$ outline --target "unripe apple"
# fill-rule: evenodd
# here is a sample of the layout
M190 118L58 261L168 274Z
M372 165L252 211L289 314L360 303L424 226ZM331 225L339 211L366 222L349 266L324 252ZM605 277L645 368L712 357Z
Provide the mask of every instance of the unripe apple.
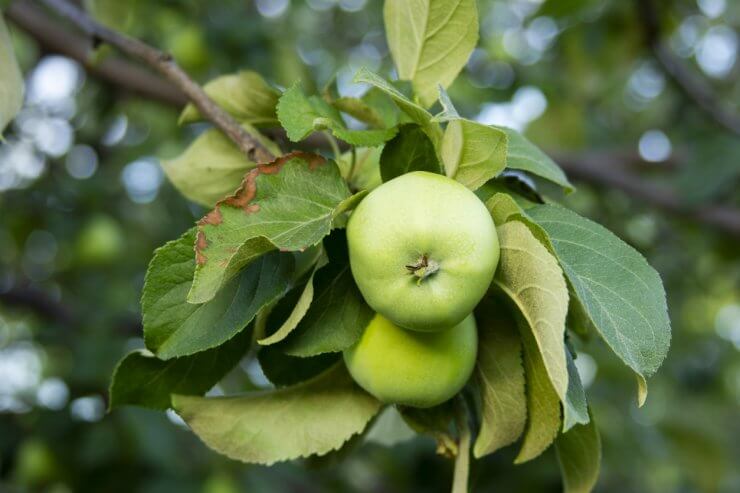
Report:
M458 324L471 312L489 288L499 259L499 242L491 215L479 198L462 184L444 176L427 172L411 172L391 180L372 191L353 212L348 222L347 233L351 270L363 297L374 310L404 328L422 331L440 330Z
M477 349L477 330L472 313L457 325L435 332L412 331L401 328L378 313L368 325L359 341L344 352L344 360L354 380L367 391L383 402L424 408L437 405L449 399L459 392L468 380L475 365Z

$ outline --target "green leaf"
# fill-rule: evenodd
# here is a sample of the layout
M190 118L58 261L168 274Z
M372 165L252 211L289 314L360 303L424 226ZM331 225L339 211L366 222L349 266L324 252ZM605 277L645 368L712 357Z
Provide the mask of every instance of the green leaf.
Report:
M171 160L162 160L162 167L170 181L184 196L193 201L212 208L217 201L233 193L239 186L246 172L256 167L256 163L248 159L236 146L233 142L217 129L210 129L199 135L181 155ZM243 125L246 131L264 145L272 154L277 155L281 153L279 148L275 143L263 136L254 128L248 125Z
M428 171L434 173L442 173L434 146L422 128L416 124L404 124L399 129L399 133L384 146L380 158L380 173L384 182L411 171Z
M373 310L366 304L355 283L348 263L335 261L319 270L314 276L315 292L313 301L306 314L295 329L281 346L285 353L295 356L306 357L325 353L342 351L356 342L374 315Z
M432 121L433 117L428 111L410 100L397 89L384 79L378 75L363 67L358 71L353 80L356 83L367 83L377 88L390 96L401 110L415 123L419 124L424 130L435 146L436 148L442 140L442 131L438 123Z
M0 12L0 139L6 126L16 115L20 110L23 104L24 96L24 85L23 76L13 51L13 46L10 34L5 24L1 10Z
M442 107L442 111L433 117L433 121L442 122L449 122L449 121L461 119L460 115L451 100L446 90L441 86L439 86L439 101Z
M360 98L348 97L341 97L334 100L331 103L335 108L349 115L358 120L367 124L372 128L389 128L398 124L399 111L389 96L376 88L372 88Z
M452 177L472 190L475 190L504 170L506 165L507 143L507 138L505 133L495 128L463 119L449 121L442 139L440 152L447 176Z
M401 79L412 81L413 87L423 106L430 107L437 98L437 86L441 85L446 88L452 83L466 63L478 40L478 14L475 0L386 0L384 7L384 18L389 48Z
M269 126L277 124L276 108L280 94L277 90L272 87L256 72L244 70L236 73L218 77L208 82L203 88L209 97L228 113L240 122L260 126ZM194 105L188 104L181 113L178 124L188 123L203 120L202 116Z
M497 227L506 223L512 220L516 220L524 217L524 211L511 195L499 192L493 194L485 203Z
M576 426L568 432L559 436L555 443L559 463L563 480L563 488L565 493L588 493L592 491L598 479L601 460L601 447L600 436L592 418L588 424Z
M542 355L533 334L531 326L520 316L518 320L519 330L524 349L524 363L526 379L527 405L528 420L521 448L515 460L515 464L520 464L536 458L550 446L560 430L561 422L559 399L558 394L554 388Z
M527 402L525 390L525 378L522 360L522 346L516 324L507 307L489 300L484 300L475 312L479 330L479 340L476 371L476 377L481 397L481 425L473 450L475 458L480 458L516 441L524 431L527 418Z
M328 353L312 357L302 358L284 354L279 346L261 348L258 354L258 360L266 377L276 386L285 386L294 385L312 378L325 371L338 362L341 357L340 353Z
M568 386L568 376L564 343L565 323L568 307L568 290L561 270L556 260L521 221L512 221L497 227L501 250L501 256L494 280L494 285L501 289L511 300L526 321L531 330L536 349L543 358L543 363L557 395L565 403Z
M566 432L577 424L587 424L589 420L588 408L585 393L576 367L573 358L570 353L570 351L566 351L567 366L568 372L568 386L565 403L563 401L563 432Z
M354 383L342 364L306 382L274 391L253 393L240 396L207 398L175 395L173 399L174 408L206 445L230 458L246 462L270 465L279 461L290 460L315 454L322 455L339 448L353 436L363 431L367 424L380 410L381 404Z
M501 131L505 132L508 138L508 144L506 160L506 167L512 169L516 169L528 172L548 180L566 189L566 191L571 192L575 190L560 167L548 156L516 130L504 127L498 127Z
M285 129L290 140L295 142L299 142L315 131L329 129L338 138L352 145L366 147L378 146L395 136L397 129L393 127L380 129L360 130L352 130L347 128L338 110L318 96L306 96L302 91L298 82L283 93L278 103L277 112L281 124Z
M578 299L593 324L610 347L638 375L638 403L642 406L647 392L645 379L657 370L667 354L670 341L670 326L664 289L659 275L638 252L603 227L564 208L550 205L540 205L528 210L529 216L546 231L555 253Z
M192 228L179 239L168 243L156 251L147 272L142 298L144 336L147 347L161 359L168 359L185 356L217 347L230 339L247 326L261 308L279 297L286 291L290 281L294 262L293 256L275 252L262 258L251 265L230 282L211 301L200 304L189 304L185 300L193 278L195 263L192 247L196 232Z
M270 335L256 341L261 345L272 345L282 341L295 329L306 314L313 300L314 294L314 271L311 275L304 286L294 289L289 294L282 298L276 307L270 315L271 319L287 311L283 306L293 305L282 323L276 330L270 332Z
M196 242L196 271L188 302L201 303L210 300L225 282L234 276L246 265L266 252L276 248L286 251L299 251L316 244L329 232L334 218L351 206L350 193L335 163L313 154L295 152L284 156L269 164L260 165L248 173L242 185L234 195L218 203L213 211L199 221Z
M433 437L437 443L437 453L449 457L455 457L458 452L458 443L452 433L452 425L455 419L454 399L434 407L428 408L398 407L399 412L406 423L416 432L429 435Z
M129 353L118 364L113 374L110 390L110 410L127 404L161 410L171 407L170 395L174 393L189 395L202 395L215 385L219 380L237 364L248 348L252 331L245 330L224 344L216 348L193 355L164 361L157 358L146 350L140 350Z
M383 147L375 147L373 148L356 148L354 158L351 151L343 154L338 162L343 177L349 183L353 190L371 190L382 184L379 162Z

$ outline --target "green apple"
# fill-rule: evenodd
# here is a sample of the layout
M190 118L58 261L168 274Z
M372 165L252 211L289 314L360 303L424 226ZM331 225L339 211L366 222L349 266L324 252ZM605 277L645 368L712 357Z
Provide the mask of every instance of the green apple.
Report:
M343 352L345 363L355 381L368 392L383 402L425 408L440 404L457 394L469 379L475 365L477 349L477 331L475 321L471 313L459 324L440 331L432 332L411 331L401 328L378 313L372 320L357 343Z
M391 180L372 191L353 212L348 222L347 233L351 269L356 282L367 303L376 311L402 327L422 331L435 331L458 324L471 312L489 288L499 259L499 242L493 221L487 208L474 193L459 183L444 176L427 172L411 172Z

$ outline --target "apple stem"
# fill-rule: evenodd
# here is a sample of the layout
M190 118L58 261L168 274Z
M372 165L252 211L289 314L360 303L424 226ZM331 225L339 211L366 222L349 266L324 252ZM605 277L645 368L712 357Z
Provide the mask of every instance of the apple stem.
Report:
M409 273L417 277L417 285L421 285L421 282L427 277L437 272L440 267L438 263L428 258L427 254L422 254L416 263L407 265L405 266Z

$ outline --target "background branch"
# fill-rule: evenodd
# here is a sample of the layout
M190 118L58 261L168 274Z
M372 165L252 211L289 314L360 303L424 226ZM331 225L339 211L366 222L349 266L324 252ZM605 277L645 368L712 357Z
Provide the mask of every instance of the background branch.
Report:
M657 60L666 72L685 95L718 124L736 135L740 136L740 115L725 106L714 93L712 87L700 78L677 57L672 52L664 43L662 39L662 31L658 12L653 0L635 0L643 26L647 43Z
M713 228L736 237L740 237L740 209L717 205L685 206L675 192L646 181L641 175L627 168L639 168L644 163L633 153L622 153L617 150L555 156L556 160L572 178L599 187L616 189L649 205ZM110 57L98 64L92 64L89 55L93 44L87 39L69 32L52 20L42 11L27 0L13 2L5 13L10 20L33 37L47 50L65 55L82 63L90 73L125 90L162 103L180 107L186 103L187 97L173 84L131 62ZM282 129L272 129L265 132L272 138L285 147L289 145L310 149L327 148L326 140L322 134L314 134L298 145L289 143ZM651 39L658 39L655 13L648 4L646 25ZM711 91L706 94L700 91L702 101L716 101ZM728 123L733 124L733 118L731 114ZM720 115L725 115L724 110L720 109ZM642 9L644 2L638 1ZM709 109L715 109L712 102Z
M188 102L187 98L181 90L166 80L134 63L110 56L98 62L93 62L91 55L93 47L89 39L66 30L51 18L41 9L29 1L16 1L11 4L4 13L6 18L37 41L43 50L63 55L80 63L90 75L114 85L126 91L146 98L177 107L182 107Z
M79 8L65 0L40 0L49 8L98 41L105 42L134 58L140 60L161 74L181 90L206 118L222 131L252 160L259 162L271 161L274 157L262 144L247 133L238 122L211 100L201 87L190 78L177 64L170 55L135 39L101 25Z

